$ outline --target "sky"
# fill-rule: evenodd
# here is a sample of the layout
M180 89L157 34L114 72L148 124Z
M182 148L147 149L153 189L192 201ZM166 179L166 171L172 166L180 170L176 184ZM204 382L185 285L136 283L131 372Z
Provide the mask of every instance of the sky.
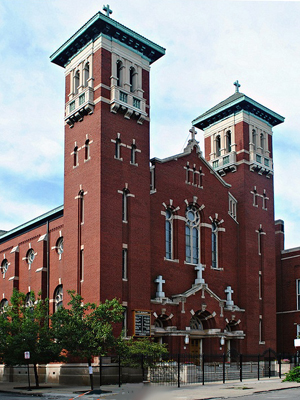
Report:
M300 195L298 165L300 148L299 121L300 54L298 43L300 35L300 1L184 0L112 0L109 5L113 11L112 18L165 48L167 54L151 66L151 157L163 158L182 152L188 138L192 120L235 92L233 82L238 79L241 85L240 91L272 110L285 117L285 123L274 128L273 138L274 154L275 218L285 220L286 248L300 246L299 226L300 222ZM1 152L0 163L0 230L9 230L63 204L64 72L63 68L51 63L49 57L93 15L102 10L103 2L92 0L0 0L0 108L2 112L0 119ZM198 130L197 138L203 150L203 134Z

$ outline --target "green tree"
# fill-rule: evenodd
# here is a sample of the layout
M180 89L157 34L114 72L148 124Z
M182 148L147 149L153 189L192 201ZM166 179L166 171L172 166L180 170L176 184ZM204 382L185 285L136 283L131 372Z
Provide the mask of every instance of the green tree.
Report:
M38 297L36 302L34 293L32 291L28 299L24 293L14 290L10 301L10 305L0 316L0 356L2 361L7 365L25 365L24 353L30 351L30 358L29 362L33 364L36 384L39 388L39 382L37 370L37 364L45 364L54 361L58 361L62 359L60 355L61 349L59 343L56 343L53 336L53 331L49 325L49 302Z
M166 344L162 344L154 342L152 338L143 338L135 339L131 338L131 339L122 343L120 349L119 347L119 352L122 356L122 363L129 366L136 367L142 366L143 367L149 367L155 365L163 356L168 354Z
M87 360L89 367L91 367L92 357L96 355L98 356L105 355L111 350L118 348L122 339L114 336L113 330L115 324L123 321L123 306L115 299L106 301L97 305L94 303L83 303L83 298L78 294L73 291L68 291L71 299L68 304L70 308L61 307L57 311L51 318L56 339L67 352L73 356ZM90 371L91 390L93 388L93 376Z

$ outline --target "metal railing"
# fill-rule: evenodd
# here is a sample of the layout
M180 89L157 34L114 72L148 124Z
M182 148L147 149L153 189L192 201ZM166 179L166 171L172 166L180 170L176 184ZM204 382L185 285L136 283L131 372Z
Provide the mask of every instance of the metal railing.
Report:
M252 355L239 354L235 351L230 351L221 355L211 354L192 355L190 354L168 354L159 358L140 356L136 356L125 359L121 357L114 358L111 367L118 367L118 381L119 385L130 381L130 374L127 369L137 369L141 372L134 377L140 376L140 381L146 381L156 385L166 385L179 386L196 383L203 385L210 382L225 382L233 380L259 379L269 377L282 377L284 372L282 367L283 363L288 363L290 367L299 365L300 357L298 354L290 355L276 354L271 348L262 354ZM100 357L100 377L101 375L101 369L105 367ZM126 368L126 374L122 373Z

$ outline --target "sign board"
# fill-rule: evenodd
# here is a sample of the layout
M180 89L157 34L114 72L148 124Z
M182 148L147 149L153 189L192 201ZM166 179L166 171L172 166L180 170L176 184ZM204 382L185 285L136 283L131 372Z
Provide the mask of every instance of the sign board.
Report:
M149 311L134 311L134 336L144 337L151 336L151 312Z
M300 339L294 339L294 347L300 347Z
M25 352L24 353L24 358L26 359L30 359L30 353L31 352L27 351Z

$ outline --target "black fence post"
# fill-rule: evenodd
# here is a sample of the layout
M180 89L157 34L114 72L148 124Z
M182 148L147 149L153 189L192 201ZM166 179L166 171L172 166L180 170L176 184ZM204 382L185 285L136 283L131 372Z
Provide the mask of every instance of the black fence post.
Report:
M142 353L141 358L141 364L142 374L142 378L143 382L145 380L144 378L145 374L144 367L144 357Z
M242 354L240 354L240 382L242 382L243 376L243 365Z
M99 371L100 385L99 385L101 388L102 384L102 356L100 356L99 365Z
M29 363L29 359L26 361L28 361L27 366L28 382L28 389L26 390L31 391L30 380L30 376Z
M118 359L118 380L119 378L118 386L121 387L121 357L119 354Z
M269 356L269 360L268 364L269 370L269 378L271 378L271 353L270 349L271 351L270 347L268 351Z
M258 355L258 380L260 380L260 355Z
M226 355L227 354L223 353L223 385L225 382L225 369Z
M180 353L178 353L178 361L177 359L178 367L178 372L177 370L178 374L178 388L180 388Z
M205 377L205 372L204 370L205 366L205 361L204 354L202 354L202 385L204 385Z
M278 358L279 372L279 378L281 378L281 354L279 354Z

